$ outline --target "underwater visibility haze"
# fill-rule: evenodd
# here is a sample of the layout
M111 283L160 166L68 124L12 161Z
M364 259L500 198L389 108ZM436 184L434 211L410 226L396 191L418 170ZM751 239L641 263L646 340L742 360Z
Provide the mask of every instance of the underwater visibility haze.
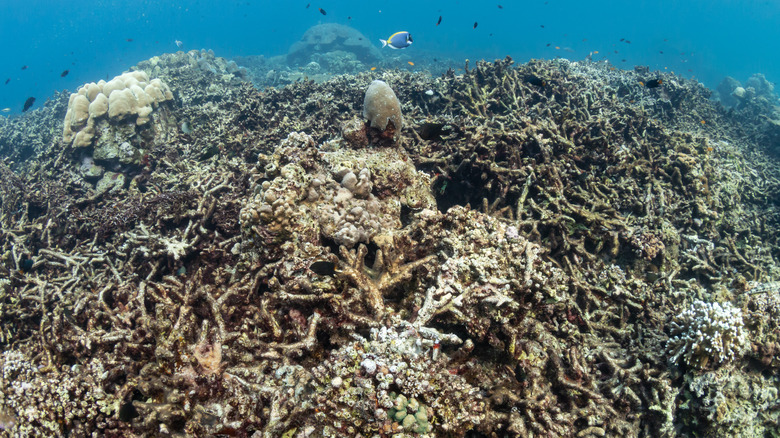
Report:
M780 101L777 94L780 3L767 1L589 2L542 0L523 2L188 1L28 1L1 4L0 148L0 437L42 436L363 437L780 437Z
M206 1L81 1L73 3L33 0L3 3L0 36L4 49L1 80L12 79L8 86L0 87L0 106L18 113L27 97L36 96L40 106L55 90L74 89L86 82L111 76L142 60L178 50L174 41L182 41L184 50L211 48L218 56L281 55L311 26L322 23L336 23L350 26L362 32L374 45L396 31L407 30L415 37L414 51L408 55L415 62L429 56L447 57L459 63L464 59L499 59L509 55L521 62L537 58L581 59L594 51L593 60L607 59L617 67L630 69L635 65L647 65L654 69L672 71L686 78L694 77L712 89L727 75L743 81L755 73L761 73L774 83L780 76L780 60L775 56L780 18L780 4L769 1L720 1L660 2L568 1L496 2L436 1L407 4L401 3L342 1L317 3L307 2L228 1L217 4ZM59 75L66 69L71 73L63 79Z

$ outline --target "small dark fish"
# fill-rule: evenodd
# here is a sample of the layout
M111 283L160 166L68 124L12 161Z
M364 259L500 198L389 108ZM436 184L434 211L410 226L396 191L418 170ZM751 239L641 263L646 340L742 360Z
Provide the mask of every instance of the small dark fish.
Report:
M551 43L547 43L546 46L546 47L550 47L551 45Z
M27 65L23 65L21 68L21 70L25 70L29 67Z
M624 41L628 44L631 44L631 41L630 40L626 40Z
M20 266L21 270L26 273L31 271L34 264L34 260L30 258L24 257L23 257L21 261Z
M503 9L503 6L500 4L499 4L496 6L500 9Z
M621 62L626 62L627 60L626 59L622 59Z
M310 3L308 3L305 8L308 9L310 7Z
M527 75L523 78L525 82L539 87L544 87L547 85L546 81L545 81L537 76L533 75Z
M322 8L318 8L319 12L323 15L327 15L327 12Z
M663 84L663 80L661 79L652 79L654 80L647 81L645 84L646 87L652 89L652 88L656 88Z
M540 25L541 28L545 28L545 25L541 24L543 25Z
M349 21L350 20L353 18L350 16L347 17Z
M60 76L64 78L65 77L69 74L69 70L64 70L61 74Z
M473 26L473 29L476 29L478 25L478 22L475 22Z
M133 39L131 38L127 38L126 41L129 42L133 42Z
M423 140L428 140L441 141L443 135L447 135L450 134L451 130L448 125L440 123L423 123L419 128L418 133Z
M625 38L622 38L618 41L623 42L625 41Z
M436 26L439 26L442 20L442 16L439 16L438 21L437 20Z
M664 52L663 51L659 51L660 54L664 54Z
M5 82L5 86L6 85L10 82L11 78L7 78Z
M318 261L313 263L309 267L309 269L319 275L332 276L335 272L335 265L333 262L325 261Z
M31 108L36 100L35 97L29 97L25 102L23 106L22 112L25 112Z

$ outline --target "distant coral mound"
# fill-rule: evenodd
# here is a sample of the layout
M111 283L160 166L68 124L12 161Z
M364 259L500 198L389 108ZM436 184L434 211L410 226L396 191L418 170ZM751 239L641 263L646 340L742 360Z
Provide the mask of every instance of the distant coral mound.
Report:
M365 63L378 60L382 57L379 49L371 44L369 40L360 31L348 26L330 23L313 26L306 31L300 40L292 45L288 51L287 60L290 65L304 65L312 61L317 61L312 56L330 52L341 51L354 54L358 61Z

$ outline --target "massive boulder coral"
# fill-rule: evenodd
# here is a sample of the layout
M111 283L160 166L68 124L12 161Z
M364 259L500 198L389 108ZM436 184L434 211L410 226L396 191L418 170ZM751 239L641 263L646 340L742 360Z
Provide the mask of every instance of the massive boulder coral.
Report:
M118 122L132 117L137 125L143 125L148 123L154 108L163 102L173 99L173 95L168 86L158 79L150 80L147 74L142 71L132 71L118 76L107 82L103 80L86 84L70 97L63 127L63 140L68 143L72 141L75 147L83 147L90 146L96 133L96 127L98 120L107 114L110 122Z
M326 23L313 26L305 32L300 41L293 44L288 51L287 58L288 63L295 65L305 65L325 53L340 51L353 54L362 63L374 62L381 59L381 52L359 31L348 26L332 23Z
M374 80L369 86L365 94L363 109L363 117L368 120L370 128L370 133L377 135L381 139L392 138L395 143L399 140L401 131L403 127L403 119L399 101L394 91L386 82L379 80Z
M167 84L158 78L151 79L143 69L124 73L107 82L103 80L86 84L69 97L68 109L63 122L63 142L72 145L75 150L78 170L82 177L91 182L98 181L96 187L116 186L117 180L106 168L123 172L129 168L138 168L146 165L150 146L163 143L175 133L176 125L167 103L173 100L173 94Z

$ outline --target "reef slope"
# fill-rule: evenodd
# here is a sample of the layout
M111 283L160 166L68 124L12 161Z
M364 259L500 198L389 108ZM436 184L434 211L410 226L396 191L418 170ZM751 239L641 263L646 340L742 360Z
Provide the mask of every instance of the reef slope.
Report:
M204 51L161 56L134 66L168 85L175 99L154 108L148 124L129 128L105 121L104 144L80 149L61 138L69 96L59 94L42 109L0 125L0 225L0 346L0 436L573 436L764 436L778 428L780 280L780 177L762 122L744 123L750 108L729 112L709 100L709 91L696 82L645 70L619 71L603 63L552 61L478 63L439 77L395 71L339 76L320 84L309 81L258 91L235 65ZM389 83L402 105L404 126L397 146L366 146L362 108L364 92L374 78ZM103 153L132 147L132 160ZM721 348L719 355L698 347L702 339ZM663 78L663 87L647 88L641 82Z

